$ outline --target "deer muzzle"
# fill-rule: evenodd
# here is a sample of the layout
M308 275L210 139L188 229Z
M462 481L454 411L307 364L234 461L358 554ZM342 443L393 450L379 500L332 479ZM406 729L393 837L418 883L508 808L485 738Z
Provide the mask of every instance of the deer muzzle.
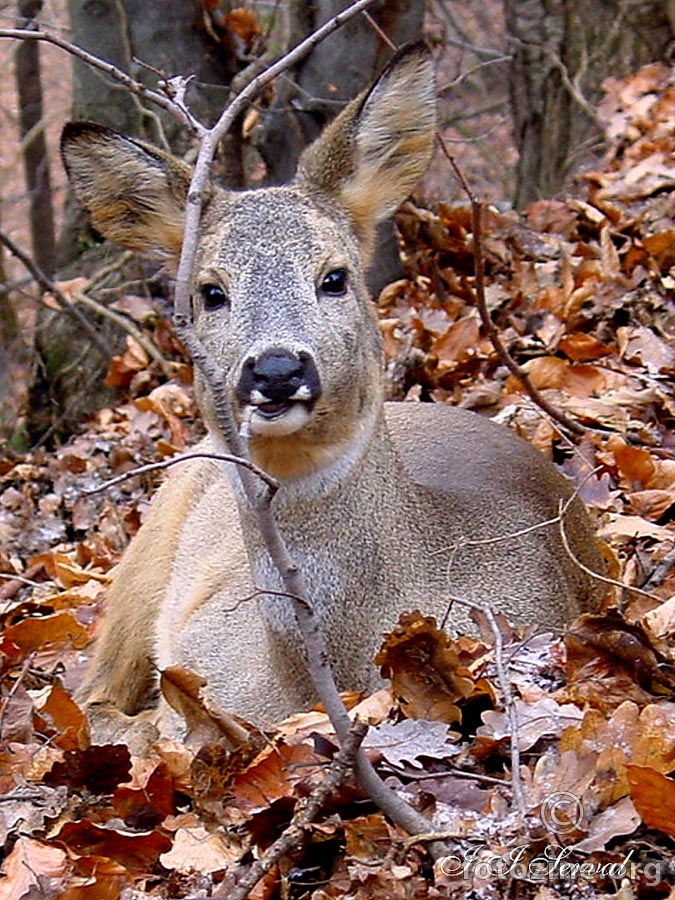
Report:
M296 352L283 348L272 348L255 357L248 357L243 364L236 390L237 398L242 407L251 407L251 429L253 433L275 435L290 434L302 427L310 418L314 405L321 393L320 377L312 356L305 351Z

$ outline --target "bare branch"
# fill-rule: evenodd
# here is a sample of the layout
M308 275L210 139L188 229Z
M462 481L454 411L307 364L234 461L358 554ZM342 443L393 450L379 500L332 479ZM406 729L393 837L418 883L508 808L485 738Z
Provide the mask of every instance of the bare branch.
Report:
M574 564L581 570L597 581L620 589L621 591L636 594L661 603L663 598L646 590L634 586L628 585L620 581L598 573L589 568L582 563L573 552L568 539L565 527L564 514L572 498L569 499L561 509L559 520L560 537L566 552Z
M504 703L509 721L509 728L511 740L510 752L511 764L511 782L513 793L513 801L517 811L524 821L527 812L525 804L523 787L520 770L520 754L517 710L510 680L504 660L504 652L503 637L492 609L487 605L480 609L485 614L492 629L495 639L495 663L499 682L504 698Z
M299 801L296 812L290 824L281 835L250 868L228 895L231 900L245 900L255 886L283 856L304 846L310 837L308 825L315 820L334 792L344 783L353 767L360 746L367 732L367 724L357 720L351 726L340 749L332 761L326 777L308 797Z
M91 321L73 304L69 300L57 286L4 232L0 231L0 242L18 259L31 274L42 290L50 292L63 311L76 321L87 333L103 359L106 360L110 358L110 349L103 340Z
M274 494L279 485L272 477L248 460L227 453L189 452L163 460L138 466L115 477L94 488L84 492L85 496L102 492L129 478L168 468L174 465L196 459L208 459L240 465L248 469L260 478Z
M93 68L107 75L119 83L131 93L164 109L186 126L198 134L204 133L205 129L186 108L177 103L170 97L148 88L117 67L91 54L79 47L53 34L37 30L0 28L0 38L12 38L20 40L35 40L51 44L80 59Z
M369 25L378 36L383 43L393 52L398 49L396 46L375 20L367 11L363 11L363 15Z
M487 546L494 544L501 543L514 538L525 536L538 530L558 525L560 521L560 514L550 519L541 521L522 529L487 538L478 539L466 538L461 538L453 544L435 551L433 556L442 555L450 551L454 553L461 549L466 547Z
M532 383L528 375L516 362L502 343L498 330L494 324L488 309L485 294L484 256L482 238L483 233L482 218L483 204L477 200L451 154L448 151L443 140L439 135L439 142L443 151L471 204L472 216L473 246L475 273L475 287L474 296L483 327L499 357L510 372L515 376L531 399L553 419L569 431L578 435L583 435L587 432L584 427L570 418L550 403Z
M437 89L438 96L441 97L450 92L457 89L461 84L477 72L491 65L512 62L512 57L508 55L500 55L495 58L487 60L465 70L446 84ZM501 102L474 112L468 113L464 118L472 118L494 110L504 106Z
M511 784L514 804L519 815L524 818L527 812L524 797L524 793L520 770L520 753L519 748L517 711L508 671L508 667L504 660L504 647L503 638L494 612L491 606L487 604L481 604L458 597L453 596L448 599L449 606L455 604L480 612L485 616L490 626L495 642L495 663L498 681L504 698L504 705L509 721L509 728L511 743L510 753L511 757Z
M153 341L146 337L143 333L130 318L107 307L84 292L74 294L78 302L91 309L99 315L112 321L129 334L160 367L165 377L170 378L174 375L170 363L161 353Z

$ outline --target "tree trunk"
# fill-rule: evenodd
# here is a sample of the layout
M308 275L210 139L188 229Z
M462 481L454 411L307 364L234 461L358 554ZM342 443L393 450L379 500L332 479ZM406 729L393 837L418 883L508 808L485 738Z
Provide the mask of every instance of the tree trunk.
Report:
M43 108L39 45L37 41L19 41L16 52L16 79L19 104L19 117L25 177L29 195L29 209L31 237L34 261L48 277L55 272L56 261L54 219L52 205L49 163L43 124ZM18 5L19 22L17 27L26 28L42 9L42 0L19 0Z
M519 152L515 204L519 209L539 198L553 196L561 190L570 167L598 148L602 132L594 118L593 108L600 96L602 81L609 74L621 78L643 63L664 58L673 36L673 4L667 0L631 4L614 0L504 0L507 34L512 59L510 88L515 141Z
M11 442L16 433L17 413L17 402L14 379L14 367L23 354L23 350L16 313L8 292L4 286L7 280L4 264L4 247L0 246L0 296L0 447Z

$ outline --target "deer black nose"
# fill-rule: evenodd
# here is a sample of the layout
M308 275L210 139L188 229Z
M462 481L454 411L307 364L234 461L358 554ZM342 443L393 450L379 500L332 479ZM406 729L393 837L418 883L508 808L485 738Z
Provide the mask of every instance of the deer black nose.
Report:
M237 388L237 396L244 404L284 403L295 400L310 402L316 400L320 392L320 383L318 373L312 357L307 352L294 353L282 348L274 348L263 352L260 356L248 358L244 363Z
M252 389L259 392L267 399L274 402L280 402L288 400L297 392L302 383L303 366L299 359L288 353L281 351L271 351L264 354L253 363L252 372Z

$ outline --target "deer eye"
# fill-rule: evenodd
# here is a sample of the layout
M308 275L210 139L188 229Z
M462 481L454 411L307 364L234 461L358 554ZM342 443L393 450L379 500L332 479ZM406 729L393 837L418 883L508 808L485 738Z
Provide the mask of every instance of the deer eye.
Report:
M228 296L222 287L213 283L207 283L201 285L199 289L205 310L210 311L220 309L228 304Z
M320 289L322 293L333 296L341 296L346 293L348 274L346 269L342 268L338 268L327 273L321 282Z

